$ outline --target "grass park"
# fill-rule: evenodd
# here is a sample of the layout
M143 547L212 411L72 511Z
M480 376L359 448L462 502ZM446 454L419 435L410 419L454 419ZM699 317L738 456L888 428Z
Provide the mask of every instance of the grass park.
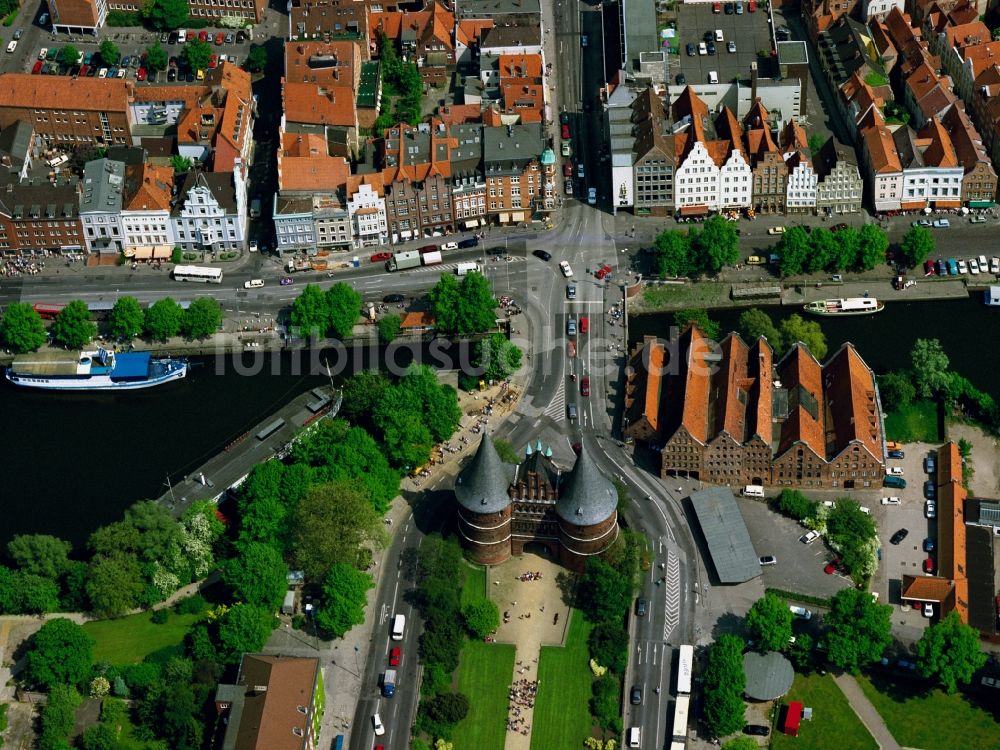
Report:
M904 443L921 442L938 443L942 440L939 427L939 414L938 405L931 401L915 401L886 414L885 421L886 439Z
M992 713L978 706L960 693L949 695L938 689L927 690L925 684L911 685L900 683L885 676L858 676L858 682L865 694L881 715L894 738L903 747L918 747L924 750L953 750L957 748L997 748L1000 736L1000 706Z
M104 662L120 665L138 663L151 654L168 649L180 648L189 629L205 615L201 614L180 614L170 611L166 623L156 624L151 621L152 611L145 611L137 614L121 618L88 622L83 625L84 629L94 640L93 659L95 663Z
M877 743L851 708L846 698L831 676L814 673L807 675L796 673L791 691L781 702L797 700L814 709L813 720L801 722L798 736L793 737L778 731L774 732L771 746L772 750L784 750L794 748L801 750L841 750L846 747L855 750L877 750Z
M586 738L590 736L593 720L588 709L593 678L589 668L589 655L587 641L591 626L579 611L573 609L565 646L543 646L539 657L538 676L539 685L534 709L530 750L550 750L554 748L581 748Z

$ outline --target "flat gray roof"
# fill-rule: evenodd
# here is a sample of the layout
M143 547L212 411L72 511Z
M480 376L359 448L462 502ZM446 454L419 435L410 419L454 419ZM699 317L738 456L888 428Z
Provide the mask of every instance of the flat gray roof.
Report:
M790 690L794 677L794 671L790 662L784 656L777 652L769 652L764 654L751 651L745 653L743 666L746 678L745 694L751 699L762 701L776 699L784 695Z
M705 537L720 583L741 583L761 575L761 568L746 526L731 490L727 488L711 487L692 493L690 498L701 529Z

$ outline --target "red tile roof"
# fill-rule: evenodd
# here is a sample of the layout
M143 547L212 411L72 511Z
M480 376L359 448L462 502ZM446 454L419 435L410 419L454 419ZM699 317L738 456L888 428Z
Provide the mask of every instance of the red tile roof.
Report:
M737 334L729 334L721 343L722 357L712 390L718 395L715 410L717 420L716 433L724 431L740 443L745 442L746 405L748 401L748 391L750 384L747 377L747 362L748 350L746 345Z
M284 192L334 192L344 187L351 173L350 166L344 157L329 157L325 139L321 136L315 135L311 136L292 133L283 133L281 147L277 153L279 189Z
M684 358L682 376L685 380L684 397L681 422L694 439L704 443L709 439L708 424L709 397L711 382L711 364L707 358L711 351L711 343L696 326L691 325L682 336L679 350Z
M318 659L248 654L243 657L239 683L247 690L234 750L301 750L305 745L305 737L311 733L310 718L299 708L311 709L314 704L314 692L317 679ZM266 690L256 690L259 685L266 686ZM298 728L299 733L292 732L293 728Z
M353 41L290 41L285 44L285 77L288 81L326 85L347 85L356 90L359 78L362 59L360 45Z
M287 122L348 127L356 127L357 123L354 94L350 86L319 86L309 83L285 82L284 87L284 100L285 114Z
M5 107L23 109L55 110L75 109L89 111L125 113L128 107L127 100L126 81L122 79L74 78L67 76L42 76L25 73L0 73L0 109Z
M825 409L822 385L822 371L820 365L804 344L798 342L779 364L780 379L788 392L788 417L782 426L778 453L782 453L796 442L803 442L819 457L825 459L827 455L825 437Z
M874 373L867 367L852 344L847 343L824 365L822 375L826 390L825 401L829 404L827 430L834 454L839 453L858 442L867 449L870 454L881 461L882 455L881 420L876 406Z

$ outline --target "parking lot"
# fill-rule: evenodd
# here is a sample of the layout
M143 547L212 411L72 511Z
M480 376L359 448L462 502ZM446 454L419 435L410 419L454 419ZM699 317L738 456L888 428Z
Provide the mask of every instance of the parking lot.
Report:
M749 77L751 63L755 61L759 63L770 61L770 52L772 45L768 14L762 6L753 13L749 13L749 2L743 2L743 15L720 13L713 13L713 3L680 4L678 24L680 48L680 70L691 84L703 84L709 82L709 72L715 72L722 83L731 81L738 76L742 79ZM723 42L714 42L716 54L698 54L698 44L705 41L705 33L711 33L714 41L716 30L722 30ZM727 52L727 44L733 40L736 45L736 52ZM695 55L688 55L687 44L693 44ZM758 51L764 52L767 57L762 59L758 57ZM762 76L766 73L766 69L761 72Z

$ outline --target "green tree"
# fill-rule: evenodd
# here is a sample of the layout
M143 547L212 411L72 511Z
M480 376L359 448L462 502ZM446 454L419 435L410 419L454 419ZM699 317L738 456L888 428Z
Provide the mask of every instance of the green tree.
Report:
M913 380L917 395L921 398L929 398L941 392L947 387L950 376L950 361L947 355L943 350L938 339L920 339L916 340L911 351L911 357Z
M13 351L18 353L36 350L46 342L47 336L41 317L30 304L14 302L7 306L0 324L0 340Z
M192 302L184 313L181 324L181 330L189 339L204 339L214 334L221 323L223 315L219 302L213 297L199 297Z
M812 250L808 235L802 226L792 226L782 235L775 247L775 252L779 255L778 268L780 274L784 277L799 275L807 268Z
M912 402L916 395L916 390L911 375L907 372L890 371L878 377L879 392L883 408L887 411L894 411Z
M267 63L267 55L265 47L261 45L253 45L249 51L245 62L245 66L247 70L253 73L258 73L264 70Z
M911 226L905 233L900 246L900 255L906 265L911 268L919 266L935 251L935 241L930 231L921 226Z
M77 64L80 56L79 50L75 47L67 44L62 47L59 51L58 58L58 62L66 67L70 67Z
M112 335L118 338L132 339L138 336L142 333L144 325L144 314L138 300L131 296L124 296L117 299L109 315L109 322Z
M380 399L382 395L391 384L385 374L377 370L362 370L347 378L343 386L343 396L340 414L352 423L364 426L370 425L372 413L375 405Z
M706 310L699 308L682 309L674 313L673 320L674 324L678 329L682 330L690 323L694 323L701 331L705 336L711 339L718 339L720 332L720 328L719 323L710 319Z
M33 574L54 580L64 573L69 565L68 555L72 548L70 543L51 535L33 534L31 535L17 535L8 544L8 553L22 572Z
M462 617L469 632L477 639L484 639L498 628L500 623L500 615L496 605L492 600L485 599L467 604L462 610Z
M279 551L273 547L259 542L252 542L241 547L239 554L225 563L222 568L222 580L233 590L234 598L239 601L275 611L281 606L287 587L287 567Z
M378 334L379 340L385 343L391 343L399 334L401 326L401 317L395 314L388 314L379 319L378 324Z
M335 336L340 339L349 338L360 317L361 311L361 297L351 286L340 281L327 291L330 328Z
M753 634L758 650L763 652L770 651L781 651L785 649L792 635L792 613L789 609L786 601L772 593L766 593L763 597L757 600L751 607L747 614L746 621L747 627Z
M319 628L337 638L342 638L351 628L364 622L365 609L367 605L367 592L374 587L374 581L370 574L358 570L351 565L337 563L331 566L323 582L323 596L321 605L316 613L316 623Z
M846 227L835 233L835 243L825 269L831 273L852 268L859 254L860 248L860 234L854 227Z
M17 612L24 614L40 614L55 611L59 608L59 592L57 584L54 580L23 571L15 571L12 577L13 594L17 602Z
M839 590L832 600L831 611L823 618L827 628L826 640L828 649L827 656L831 664L841 669L854 673L860 668L878 661L891 642L891 606L876 603L869 592L851 588Z
M656 269L661 278L688 276L692 273L690 240L687 233L677 230L666 230L658 235L654 242Z
M180 333L183 316L183 310L172 298L166 297L155 302L146 309L144 325L147 334L155 341L166 341Z
M83 347L93 339L97 332L97 327L90 319L90 312L85 302L78 300L73 300L64 307L57 315L52 327L53 340L71 349L78 349Z
M452 436L458 425L462 415L458 404L457 393L452 386L439 383L436 372L428 366L414 364L409 367L397 386L414 409L418 410L433 439L439 442Z
M937 623L925 628L923 635L914 648L918 669L923 677L937 679L949 694L955 694L959 682L966 685L970 683L975 672L984 666L987 660L987 654L980 648L978 632L970 626L961 622L958 612L954 610Z
M355 483L334 482L310 488L295 509L293 529L293 556L296 564L310 581L323 581L332 566L339 563L353 565L357 563L360 549L364 546L381 545L384 539L381 520L372 508L366 492Z
M117 553L110 556L97 556L92 562L86 589L94 613L103 618L111 618L121 616L137 606L139 598L144 588L144 580L139 563L134 554L126 553Z
M766 338L776 353L781 354L781 337L770 316L765 312L757 308L751 308L741 313L738 320L738 329L743 338L750 343L761 337Z
M778 499L778 509L782 514L799 521L804 521L815 516L818 504L814 501L809 500L804 494L797 490L788 488L783 489Z
M618 620L624 616L632 596L631 582L612 567L598 558L592 557L587 559L583 575L580 579L578 590L579 606L589 620L595 623Z
M816 156L820 152L827 141L821 134L813 133L808 138L807 142L809 151L812 156Z
M48 621L40 628L32 639L26 656L25 673L26 679L31 685L47 688L64 684L76 685L81 683L89 676L92 663L92 649L95 642L81 626L65 618L57 618Z
M105 38L99 45L99 53L102 61L108 66L112 66L117 65L120 58L120 52L118 46L110 39Z
M714 276L725 266L734 265L739 259L739 251L738 236L735 225L718 214L707 220L700 231L691 234L691 243L693 262L697 269L708 275Z
M189 14L187 3L183 0L151 0L142 9L141 14L156 30L167 31L179 29L185 24Z
M779 326L781 337L786 347L790 348L798 342L804 343L815 358L821 362L827 354L827 346L825 336L819 324L815 321L803 319L799 314L793 314L781 322Z
M744 724L744 715L745 709L742 698L746 680L743 668L742 650L743 644L740 638L731 634L723 634L709 648L703 682L704 697L703 720L711 736L718 737L726 736L740 730Z
M588 648L590 655L599 665L607 667L611 671L618 674L624 674L627 664L628 647L629 639L628 634L620 623L612 621L599 623L592 628L588 637Z
M186 43L181 53L182 56L192 70L203 70L207 69L211 53L211 46L206 42L196 39Z
M858 255L853 267L857 270L868 271L885 262L886 252L888 248L888 239L886 235L876 224L866 224L860 229Z
M103 722L89 726L84 732L82 738L82 744L83 750L114 750L118 745L118 732L116 728L107 723Z
M297 298L293 301L290 317L292 324L300 328L303 335L314 335L325 337L330 326L330 315L329 298L317 284L307 284Z
M170 164L176 174L182 174L190 170L193 166L193 162L190 158L177 154L170 157ZM175 263L179 263L182 258L182 254L178 248L173 253L178 257L172 258L171 262Z
M82 701L81 697L75 688L69 685L56 684L50 687L48 701L42 712L41 723L41 733L38 744L39 750L70 750L68 738L73 729L75 720L75 713Z
M606 732L617 735L622 733L623 728L620 714L621 696L621 684L617 676L607 673L593 683L590 705L591 711L599 726Z
M146 63L146 68L159 71L166 69L168 64L168 56L167 52L162 46L158 40L154 44L147 48L146 52L147 56Z
M522 350L500 333L493 333L486 340L476 343L476 353L475 364L484 370L483 378L488 381L503 381L521 367Z
M480 273L468 273L460 281L452 274L443 274L438 283L427 293L435 320L435 331L443 335L468 335L487 331L494 327L496 316L496 302L491 290L489 280Z
M219 641L226 663L233 664L238 663L244 653L260 651L278 622L276 615L267 609L249 604L236 604L228 610L222 618L219 625Z
M808 264L808 271L815 272L823 269L833 272L846 268L852 258L847 259L847 263L841 265L840 244L840 238L839 233L834 233L824 227L816 227L810 235L811 255Z

